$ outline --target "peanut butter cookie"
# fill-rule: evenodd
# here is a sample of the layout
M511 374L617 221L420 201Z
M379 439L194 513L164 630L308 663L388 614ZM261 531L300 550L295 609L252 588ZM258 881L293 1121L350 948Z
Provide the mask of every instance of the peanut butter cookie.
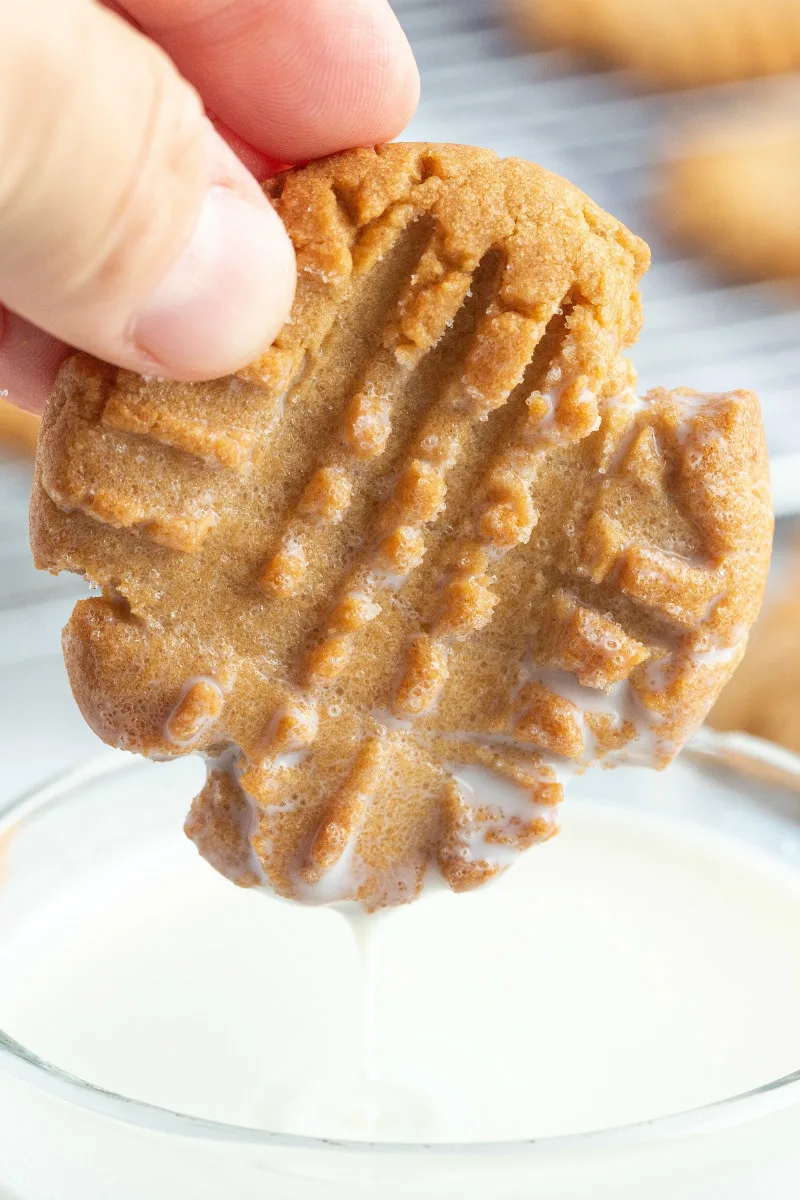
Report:
M370 908L413 900L433 870L457 891L477 886L556 830L562 778L594 760L667 762L705 713L742 654L767 576L771 521L763 438L756 398L659 392L637 401L623 351L641 322L637 283L649 260L645 245L565 181L531 164L464 147L397 144L349 153L281 175L267 186L298 250L299 286L292 317L270 350L238 376L200 385L148 380L80 356L65 365L44 420L32 508L32 540L39 567L81 572L104 592L78 605L64 633L64 651L75 695L90 725L109 743L161 759L200 750L209 757L208 782L192 807L186 830L212 865L243 886L265 884L284 896L315 904L351 898Z
M712 84L800 69L800 9L794 0L509 0L515 22L538 45L564 46L593 56L614 67L635 70L660 86L675 88Z
M800 563L796 562L789 581L781 595L767 605L753 633L745 660L733 680L727 685L711 713L710 724L723 731L741 731L770 740L800 754Z
M787 97L787 108L771 104L737 111L723 119L703 122L685 130L676 145L679 151L667 168L660 203L661 214L667 226L692 249L713 257L734 275L756 278L800 278L800 222L797 199L800 189L800 94L794 94L795 116Z
M17 450L21 450L32 457L35 450L40 423L39 418L30 413L22 411L0 396L0 445L5 444Z

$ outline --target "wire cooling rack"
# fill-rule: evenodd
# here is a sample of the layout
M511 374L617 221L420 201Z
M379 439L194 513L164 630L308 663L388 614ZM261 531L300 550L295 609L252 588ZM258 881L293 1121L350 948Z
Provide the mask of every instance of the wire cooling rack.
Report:
M422 102L407 136L414 139L471 143L491 147L501 154L527 157L568 177L650 242L654 262L644 282L646 325L633 354L643 387L689 385L705 391L749 387L761 397L773 460L773 485L778 512L800 512L800 293L769 284L729 285L710 265L684 255L661 236L653 207L670 132L702 103L725 103L744 92L742 86L664 95L647 93L637 79L627 73L594 71L562 51L527 53L502 23L502 0L394 0L394 7L415 49L423 80ZM29 465L0 457L0 666L58 650L58 634L77 595L85 591L78 580L35 573L26 540Z

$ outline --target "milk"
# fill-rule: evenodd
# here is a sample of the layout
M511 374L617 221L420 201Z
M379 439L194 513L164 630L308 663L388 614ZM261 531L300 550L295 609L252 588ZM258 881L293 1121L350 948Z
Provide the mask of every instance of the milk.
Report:
M764 852L684 821L640 809L579 798L564 802L560 837L527 853L497 882L467 896L438 892L375 920L326 909L309 909L234 887L209 868L179 831L188 780L183 768L146 766L147 780L97 781L80 821L107 844L105 852L76 863L67 887L43 873L37 885L0 898L0 1028L43 1058L102 1087L180 1112L251 1127L328 1137L396 1141L461 1142L543 1138L648 1120L713 1102L778 1078L800 1065L800 874ZM64 831L24 830L8 858L50 838L63 854ZM121 812L127 833L118 837Z

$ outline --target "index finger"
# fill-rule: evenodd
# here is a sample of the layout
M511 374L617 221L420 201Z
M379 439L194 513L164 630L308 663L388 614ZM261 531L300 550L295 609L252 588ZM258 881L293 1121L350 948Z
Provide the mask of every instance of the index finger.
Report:
M419 80L411 49L386 0L124 0L122 6L134 21L169 53L182 73L197 87L205 103L224 123L254 147L282 161L295 162L320 157L348 147L390 140L408 123L418 100Z

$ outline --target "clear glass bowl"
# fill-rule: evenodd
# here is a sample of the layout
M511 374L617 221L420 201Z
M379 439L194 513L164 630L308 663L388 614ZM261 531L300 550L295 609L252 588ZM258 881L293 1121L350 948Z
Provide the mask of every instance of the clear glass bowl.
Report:
M708 1107L646 1123L575 1136L490 1144L441 1145L346 1142L285 1135L198 1119L106 1091L71 1075L0 1032L0 1195L26 1200L183 1200L226 1200L233 1196L287 1200L406 1200L411 1194L443 1200L506 1199L539 1196L552 1200L661 1200L782 1198L796 1195L800 1186L800 1070ZM112 865L116 849L147 838L168 822L179 829L186 788L171 803L147 803L150 772L175 769L110 755L6 806L0 821L0 933L43 894L66 896L72 883L100 860ZM648 776L648 804L757 845L800 873L800 828L794 821L800 802L786 793L762 791L682 765L678 775ZM604 789L616 805L630 803L641 793L641 777L604 772ZM119 783L120 798L109 799L109 787Z

